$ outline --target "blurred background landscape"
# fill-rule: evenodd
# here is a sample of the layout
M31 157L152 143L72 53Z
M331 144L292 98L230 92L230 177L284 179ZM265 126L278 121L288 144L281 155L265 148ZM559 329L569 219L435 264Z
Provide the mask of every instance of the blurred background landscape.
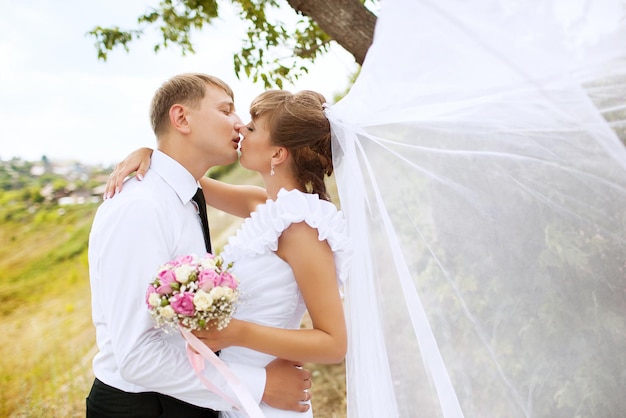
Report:
M84 400L92 382L91 362L95 352L95 335L91 320L87 251L89 230L113 164L135 148L155 145L147 116L150 99L158 86L176 73L203 72L219 76L234 88L238 114L247 121L249 102L266 88L311 89L323 93L329 102L336 102L349 88L372 40L378 0L317 2L219 0L198 2L142 0L69 0L61 2L24 1L8 3L0 17L0 212L0 333L0 417L80 417L85 415ZM313 406L319 417L345 417L344 364L333 366L314 366ZM209 210L213 243L219 249L240 223L237 219ZM216 170L209 175L230 182L259 182L252 174L235 165Z
M39 161L27 161L16 158L0 162L0 311L0 332L3 337L0 341L0 417L85 417L85 399L93 379L91 361L96 352L94 329L91 320L87 248L92 219L100 202L110 167L83 164L76 161L52 161L44 156ZM314 372L313 391L313 407L318 416L333 418L345 417L345 377L344 364L327 366L307 365ZM208 210L213 241L219 250L239 224L238 218ZM233 183L258 183L259 179L252 173L235 164L212 171L208 174Z
M225 80L234 88L238 114L246 121L250 100L267 88L312 89L323 93L331 104L340 100L356 77L372 37L380 0L291 1L229 0L191 2L162 0L68 0L61 2L29 1L8 3L0 15L0 229L0 417L85 417L85 398L93 381L91 362L96 352L94 330L91 320L87 248L92 219L98 207L111 166L137 147L155 145L147 115L152 92L165 80L178 72L209 72ZM584 272L588 259L609 259L611 268L623 275L619 248L610 248L597 238L559 232L546 249L546 270L563 265ZM344 418L346 405L345 364L306 366L314 371L312 403L317 417ZM241 220L209 209L213 246L219 251ZM234 165L215 169L208 174L230 183L260 183L254 174ZM567 400L575 405L584 401L601 409L604 388L587 385L584 394L573 392ZM604 115L621 138L626 141L622 100ZM477 287L475 278L461 269L460 275L471 293ZM460 266L471 266L476 260L463 260L463 253L450 251ZM333 200L337 202L335 184L328 184ZM549 400L557 398L543 387L542 394ZM292 5L309 6L308 15ZM550 308L559 309L560 305L551 302ZM549 321L536 321L549 328ZM557 269L566 278L568 270ZM624 325L620 316L614 323Z

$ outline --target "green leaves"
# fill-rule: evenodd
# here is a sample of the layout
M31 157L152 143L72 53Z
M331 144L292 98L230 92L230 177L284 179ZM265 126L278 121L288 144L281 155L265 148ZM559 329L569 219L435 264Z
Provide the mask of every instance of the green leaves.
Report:
M158 52L162 47L166 48L172 43L179 46L183 55L195 52L189 35L193 29L202 29L204 24L210 23L212 19L218 16L218 6L216 0L162 0L158 8L153 8L145 14L138 17L137 21L140 27L136 29L122 30L116 26L109 28L98 26L86 34L96 38L96 46L99 59L106 61L108 57L108 52L121 45L129 53L129 42L142 38L146 26L156 25L161 33L162 41L154 46L154 51Z
M122 31L119 27L105 28L98 26L87 34L93 36L97 39L95 44L98 54L98 58L106 61L108 57L108 51L112 51L117 45L121 45L129 53L128 43L135 39L139 39L143 32L140 30Z
M237 8L239 16L247 23L241 50L233 55L233 67L239 78L242 74L256 82L261 81L265 88L282 87L285 81L292 82L308 72L308 65L328 50L331 39L313 20L305 16L287 23L281 19L292 14L293 10L285 11L286 4L273 0L230 0ZM108 28L98 26L88 32L89 37L93 35L99 59L106 61L110 51L119 46L128 52L130 43L142 37L147 27L156 26L161 35L161 40L153 46L155 53L174 44L180 48L183 56L189 53L195 53L191 39L192 31L201 29L219 15L218 0L162 0L157 8L153 8L137 19L138 28L123 30L116 26Z
M263 2L239 1L242 8L240 14L249 24L247 31L247 37L240 53L234 55L233 60L236 74L240 76L242 72L255 82L261 80L266 88L278 87L282 89L284 81L293 82L308 72L307 61L314 62L316 58L327 51L331 39L314 21L307 17L300 18L291 28L277 18L270 21L266 8L275 2Z

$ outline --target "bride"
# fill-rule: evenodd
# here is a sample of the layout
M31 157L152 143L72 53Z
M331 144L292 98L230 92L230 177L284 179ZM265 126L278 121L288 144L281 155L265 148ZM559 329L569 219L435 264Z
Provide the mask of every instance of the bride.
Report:
M626 6L622 0L474 0L470 1L386 0L379 15L375 38L359 76L348 95L326 111L333 133L333 159L342 210L346 217L354 258L345 290L348 331L347 378L349 417L619 417L626 407L626 151L622 142L626 139Z

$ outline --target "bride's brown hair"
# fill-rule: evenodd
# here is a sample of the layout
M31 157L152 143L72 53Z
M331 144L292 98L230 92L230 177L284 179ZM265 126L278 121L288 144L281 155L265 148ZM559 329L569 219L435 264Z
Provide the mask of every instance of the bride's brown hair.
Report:
M317 193L321 199L330 200L324 180L325 175L330 176L333 171L331 148L331 139L330 124L324 113L323 105L326 101L323 95L313 91L304 90L294 94L283 90L269 90L258 96L252 103L250 107L250 113L253 120L265 115L267 120L271 143L288 149L292 158L294 171L297 179L308 193Z

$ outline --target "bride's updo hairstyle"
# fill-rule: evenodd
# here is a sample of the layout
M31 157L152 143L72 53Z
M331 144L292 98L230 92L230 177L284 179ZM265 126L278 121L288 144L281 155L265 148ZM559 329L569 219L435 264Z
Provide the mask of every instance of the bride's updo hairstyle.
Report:
M323 105L326 101L323 95L313 91L304 90L294 94L283 90L269 90L259 95L252 103L250 107L250 113L253 120L266 115L271 143L277 146L286 147L292 157L294 173L297 179L308 193L318 194L321 199L330 200L324 181L324 175L330 176L333 171L331 148L331 139L330 124L324 113Z

